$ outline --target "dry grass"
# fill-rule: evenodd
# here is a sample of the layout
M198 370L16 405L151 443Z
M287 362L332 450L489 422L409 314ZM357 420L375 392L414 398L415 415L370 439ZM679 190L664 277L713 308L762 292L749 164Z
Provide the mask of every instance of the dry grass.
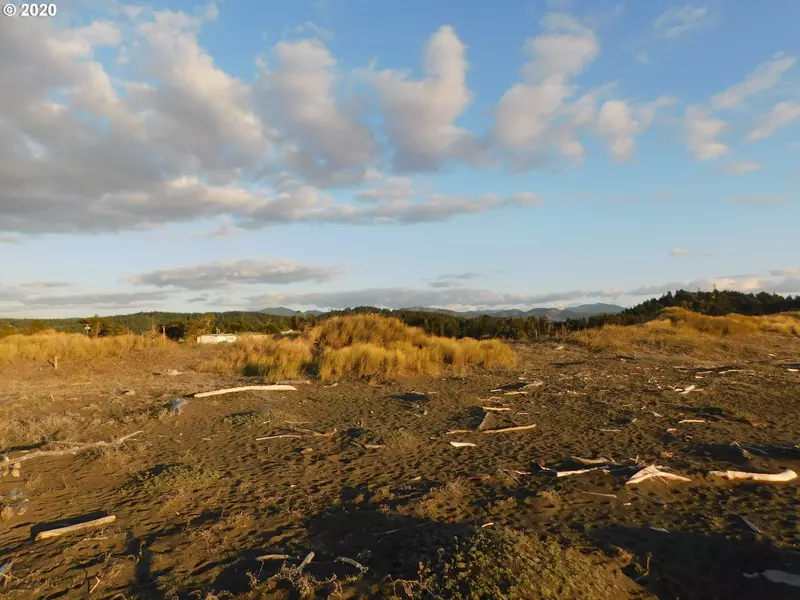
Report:
M718 317L704 315L679 308L668 308L663 311L662 318L643 325L629 326L608 325L575 333L572 337L591 351L607 351L620 352L637 347L673 354L693 354L699 351L712 351L719 345L721 337L741 338L770 333L800 337L800 316L796 313L786 313L764 316L749 316L734 314Z
M461 374L471 365L512 367L516 361L515 353L506 345L496 340L455 339L430 336L420 329L407 326L398 319L371 315L357 315L329 319L303 336L295 339L267 338L243 340L219 350L218 354L200 364L200 370L229 375L237 374L262 376L268 379L289 379L317 373L322 380L338 380L346 376L394 378L415 375L435 375L445 370Z
M133 351L149 348L170 346L174 343L159 337L151 337L132 334L97 338L93 338L78 334L73 334L51 331L30 335L13 335L0 339L0 361L18 359L41 360L51 360L55 357L62 359L104 358L123 356Z
M309 340L301 338L295 339L267 337L263 338L246 338L220 348L216 356L201 363L199 370L227 375L235 375L260 376L272 379L287 379L301 377L312 368L314 357L313 346Z

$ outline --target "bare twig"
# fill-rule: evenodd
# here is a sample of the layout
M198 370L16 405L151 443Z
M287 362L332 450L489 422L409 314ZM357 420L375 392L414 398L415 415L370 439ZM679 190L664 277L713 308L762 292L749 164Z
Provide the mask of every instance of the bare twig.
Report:
M351 559L347 557L340 556L333 559L337 562L349 565L359 570L362 574L367 572L368 568L363 565L355 560Z
M689 478L671 473L663 470L663 468L656 465L651 465L640 470L626 482L626 485L634 485L655 477L679 481L691 481Z
M488 430L481 431L484 434L492 434L512 432L527 430L534 429L537 425L532 423L531 425L519 426Z
M96 526L104 525L115 521L117 516L111 515L68 526L44 531L37 534L35 538L35 541L56 537Z
M204 392L194 394L193 397L200 398L245 391L295 391L298 389L291 385L275 384L277 385L261 385L243 386L234 388L230 388Z
M268 555L263 555L256 557L256 561L280 560L297 560L298 557L293 556L285 554L266 554Z
M140 430L116 439L112 441L102 441L77 445L71 448L60 450L43 450L22 455L12 459L13 461L20 462L42 457L53 456L60 456L70 454L77 454L89 449L101 447L114 447L122 444L137 435L144 432Z
M267 440L285 438L301 438L304 436L297 434L278 434L280 435L275 435L256 438L256 441L260 441Z
M484 407L480 407L485 411L493 411L498 412L509 411L513 410L509 407L492 407L482 406Z
M477 430L484 430L487 425L490 418L491 413L490 412L486 412L480 424L478 425Z
M797 478L797 473L790 468L782 472L774 474L762 473L754 473L739 471L711 471L709 475L723 477L730 480L747 480L767 482L786 482L791 481Z
M302 571L303 569L311 563L315 555L316 554L312 551L307 554L303 560L297 568L298 571Z
M459 442L451 441L450 444L451 445L458 448L463 447L476 447L476 444L469 442Z

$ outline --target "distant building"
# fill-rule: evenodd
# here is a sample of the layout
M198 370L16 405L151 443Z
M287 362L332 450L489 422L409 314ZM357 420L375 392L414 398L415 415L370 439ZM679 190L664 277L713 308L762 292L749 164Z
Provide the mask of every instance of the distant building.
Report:
M239 337L234 334L219 334L210 334L202 335L197 337L197 343L200 344L235 343Z

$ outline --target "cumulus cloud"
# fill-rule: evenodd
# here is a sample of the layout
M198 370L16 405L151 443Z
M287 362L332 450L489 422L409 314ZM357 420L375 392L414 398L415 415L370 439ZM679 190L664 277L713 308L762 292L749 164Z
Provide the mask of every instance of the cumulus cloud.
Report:
M747 293L757 293L763 291L782 294L800 294L800 278L795 277L800 271L793 269L779 269L763 275L743 275L703 278L686 281L675 281L658 285L641 286L625 292L625 296L657 296L680 289L691 291L699 290L704 291L711 291L712 289L736 291Z
M707 24L709 13L708 7L702 6L685 5L683 6L671 6L655 20L654 26L658 34L665 38L673 38L695 29L699 28Z
M593 31L570 16L560 13L547 13L541 22L544 33L526 41L526 50L530 58L521 70L522 81L508 90L498 102L493 132L493 140L524 162L538 162L549 149L554 148L560 155L575 159L583 159L586 150L577 138L577 129L589 123L595 114L594 97L588 95L569 103L577 89L573 81L598 55L600 48L599 43ZM555 125L559 119L565 120L560 128Z
M771 275L775 276L796 277L800 277L800 268L786 268L782 269L778 269L771 271Z
M636 146L635 136L645 131L654 120L656 109L674 104L674 99L667 97L661 97L655 101L639 107L631 106L630 102L619 100L610 100L605 102L601 108L598 116L596 128L598 133L608 139L610 152L620 162L630 161Z
M749 161L745 161L741 162L733 163L724 167L723 172L730 175L742 175L759 170L763 167L760 163Z
M687 145L697 160L713 160L727 153L730 149L716 138L724 132L726 126L725 122L712 116L709 110L700 106L688 106L685 112L683 124L687 137Z
M366 169L376 160L378 148L369 130L337 106L334 94L339 75L336 70L336 60L325 45L316 38L291 42L281 42L275 47L276 65L274 69L264 68L262 72L259 99L282 137L283 161L311 183L326 185L341 185L360 181Z
M742 81L713 96L710 101L711 107L716 110L730 109L740 104L749 97L767 90L779 83L784 73L794 66L796 62L796 57L779 51L770 60L761 64Z
M378 90L386 130L394 149L394 166L401 171L415 170L428 171L437 169L442 162L452 158L461 158L475 161L479 159L480 148L475 136L456 124L473 99L466 80L468 65L465 46L451 26L445 25L432 35L425 49L424 58L425 77L418 79L407 71L370 69L364 72L364 78Z
M785 101L775 105L771 111L759 118L756 125L747 136L748 140L756 140L765 138L771 135L777 129L789 125L800 117L800 102L794 101Z
M341 269L334 267L303 264L283 258L272 260L251 259L236 261L223 261L157 270L129 277L130 282L139 285L151 285L159 287L175 287L191 290L215 289L233 284L286 284L302 282L311 282L318 283L330 281L341 274Z
M313 306L333 309L360 306L374 306L395 309L420 306L498 307L530 306L539 304L578 300L586 298L617 298L622 290L572 291L542 294L512 293L500 293L490 290L469 288L423 289L400 287L388 287L334 292L281 293L269 293L248 298L253 308L286 304L297 306Z

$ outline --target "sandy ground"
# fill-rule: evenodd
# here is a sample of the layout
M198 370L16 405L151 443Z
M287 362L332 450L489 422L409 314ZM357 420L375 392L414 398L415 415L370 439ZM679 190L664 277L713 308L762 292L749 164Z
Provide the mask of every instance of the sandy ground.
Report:
M518 346L520 365L514 372L476 372L467 377L408 380L381 384L350 380L331 387L315 382L291 392L246 392L189 401L180 415L170 415L165 407L174 397L240 384L241 380L192 372L200 353L160 351L98 365L63 362L57 372L47 365L24 363L0 366L0 447L13 458L38 448L67 449L70 442L109 440L141 429L141 433L122 447L22 462L21 476L0 478L0 503L6 507L0 526L0 565L14 561L0 588L1 598L299 598L298 586L272 578L282 561L257 561L257 556L272 553L315 557L306 572L317 579L337 578L319 594L345 598L402 597L402 580L416 579L418 563L434 556L442 541L488 523L550 534L598 556L657 599L799 598L800 589L752 575L772 568L800 575L800 479L785 484L730 482L707 475L710 470L780 471L800 468L800 373L789 370L800 361L797 340L764 336L754 348L706 359L647 354L630 357L592 355L577 345L552 343ZM102 514L117 515L112 525L39 542L32 539L40 530ZM650 481L633 487L625 483L637 470L635 464L658 464L691 479L687 482ZM570 457L607 458L620 466L557 479L550 470L587 468ZM490 415L483 430L534 424L536 429L488 435L477 429L484 417L483 405L512 409ZM370 568L361 578L354 567L333 560L343 555ZM260 437L280 434L301 436L256 441ZM450 441L475 443L476 447L452 447ZM637 597L633 586L620 597ZM189 372L171 377L169 369Z

